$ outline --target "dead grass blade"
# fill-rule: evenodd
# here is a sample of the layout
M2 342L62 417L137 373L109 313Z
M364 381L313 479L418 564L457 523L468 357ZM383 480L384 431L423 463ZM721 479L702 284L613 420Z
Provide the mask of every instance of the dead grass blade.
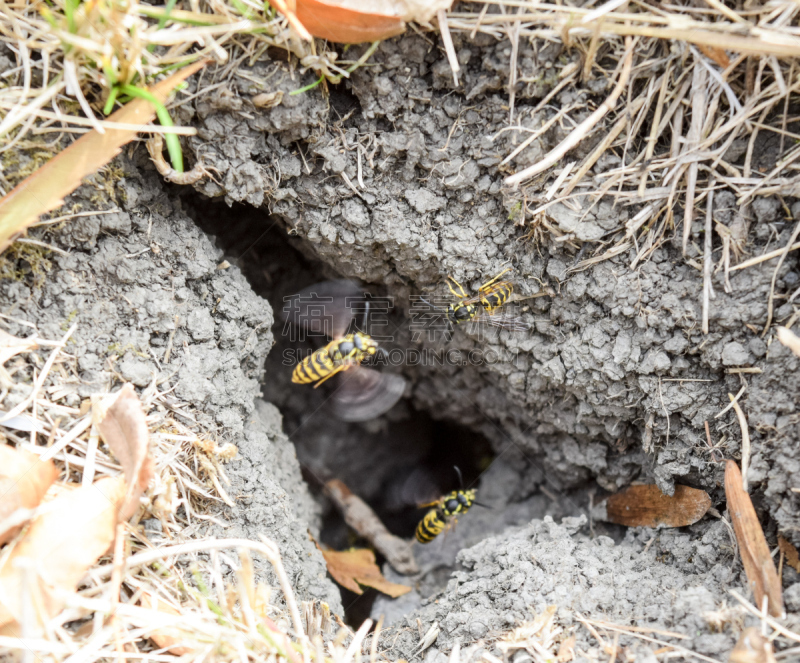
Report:
M41 461L38 456L30 452L5 445L0 445L0 545L4 544L19 532L23 524L33 516L32 510L38 505L50 486L58 476L58 471L52 461Z
M744 490L742 484L742 476L738 466L733 460L727 460L725 471L725 489L728 507L746 575L757 604L762 607L765 597L768 602L767 611L774 617L781 617L783 613L782 591L780 579L750 497Z
M15 237L23 233L44 214L57 208L63 203L63 198L80 186L82 178L94 173L116 156L124 145L134 139L138 132L134 130L107 129L102 134L93 129L28 177L0 200L0 252L4 251ZM142 99L134 99L110 117L111 121L127 123L140 127L139 131L146 130L146 126L155 116L155 108L148 102ZM199 62L188 66L152 87L149 92L163 103L176 86L204 66L205 62Z
M553 166L568 152L587 136L600 120L610 111L614 108L627 83L630 76L635 41L629 39L626 43L626 52L617 84L605 101L587 118L580 124L555 148L540 161L517 173L506 178L503 182L508 186L516 186Z

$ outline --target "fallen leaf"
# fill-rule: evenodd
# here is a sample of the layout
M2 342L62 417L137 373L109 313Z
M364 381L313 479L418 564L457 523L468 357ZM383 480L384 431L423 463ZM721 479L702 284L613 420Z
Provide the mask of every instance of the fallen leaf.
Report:
M82 178L92 174L120 153L122 147L138 135L138 131L123 129L106 129L103 135L94 130L87 133L26 178L0 200L0 252L4 251L17 235L21 234L42 215L60 206L66 196L80 186ZM107 121L143 126L149 123L155 116L155 109L149 102L142 99L134 99L109 117ZM201 61L188 66L148 89L150 93L163 102L178 84L204 66L205 62Z
M697 44L697 48L705 55L711 59L724 70L730 65L730 59L723 48L701 44Z
M178 644L190 640L189 635L183 635L177 627L170 626L151 630L147 636L151 640L160 648L164 649L178 656L194 652L194 648ZM181 612L157 596L142 589L142 594L140 602L141 606L165 615L174 616L180 616ZM158 620L158 614L153 617Z
M705 491L681 485L676 485L674 495L670 496L662 493L658 486L652 484L632 486L609 497L606 501L601 503L593 510L592 515L599 519L631 527L643 526L652 527L681 527L691 525L703 517L711 505L711 499Z
M778 543L780 551L783 553L786 563L797 572L800 573L800 556L795 546L781 535L778 535Z
M410 21L426 23L441 9L448 9L453 0L295 0L269 0L273 7L288 16L291 22L294 16L311 35L334 42L351 44L381 40L401 34L405 31L405 24Z
M757 608L761 610L764 597L768 597L769 614L775 617L782 617L783 607L781 584L767 543L749 495L743 490L741 473L737 464L731 460L727 460L725 471L725 490L728 508L747 578L754 595Z
M729 656L729 663L775 663L771 642L767 639L763 637L760 631L757 627L750 627L745 629L731 652Z
M37 506L48 489L58 476L58 471L52 461L43 461L34 453L2 444L0 448L0 510L0 545L4 544L19 532L22 526L32 515L29 511Z
M338 584L357 594L362 594L363 591L359 585L372 587L383 593L395 598L405 594L411 591L411 587L390 582L383 577L375 561L375 554L370 549L354 549L341 552L333 551L322 551L329 573Z
M0 565L0 625L20 620L25 613L27 624L42 624L57 614L64 604L64 593L73 592L77 584L98 558L108 550L114 539L119 510L126 492L126 485L121 477L102 479L91 486L83 487L65 493L48 503L46 510L33 520L28 530Z
M145 414L140 401L131 384L126 384L120 391L93 404L92 411L93 420L103 441L109 446L122 466L128 488L128 492L122 511L121 517L124 521L131 517L138 507L139 498L146 488L153 474L153 462L149 452L149 436Z
M793 352L796 356L800 357L800 338L796 334L786 327L777 327L777 337L779 341Z

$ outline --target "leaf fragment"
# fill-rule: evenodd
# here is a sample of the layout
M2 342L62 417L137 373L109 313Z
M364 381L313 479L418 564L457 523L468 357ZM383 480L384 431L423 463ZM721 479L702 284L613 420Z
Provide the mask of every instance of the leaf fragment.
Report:
M354 549L346 551L322 551L329 573L338 584L357 594L362 594L363 591L359 585L372 587L383 593L395 598L403 595L411 591L411 587L404 585L390 582L383 577L376 563L374 553L368 549Z
M750 497L742 488L742 476L738 466L733 460L727 460L724 481L728 508L746 575L758 609L762 608L764 597L767 597L769 614L775 617L782 617L783 607L781 583L761 526L758 519Z
M146 488L153 474L153 462L149 452L149 435L145 413L139 398L130 384L126 384L119 392L94 403L92 407L92 417L102 439L111 449L123 468L128 490L122 512L122 519L128 519L137 510L139 498Z
M594 509L592 515L599 519L630 527L644 526L656 528L668 528L688 526L696 522L705 515L711 505L711 499L705 491L677 484L673 496L663 494L656 484L631 486L613 495Z
M103 134L93 130L87 133L26 178L10 192L0 200L0 252L4 251L17 235L21 234L42 215L60 206L64 198L81 185L82 178L92 174L119 154L122 147L139 135L137 130L107 128ZM149 102L142 99L135 99L107 118L109 122L126 123L143 127L155 117L156 110ZM148 91L162 103L177 85L206 64L204 60L186 67L151 87Z
M406 22L413 21L426 23L441 9L448 9L453 0L298 0L294 2L286 3L281 0L270 0L271 5L292 19L298 20L302 28L314 36L335 42L353 44L381 40L404 33Z
M91 486L83 487L63 493L49 503L46 510L34 520L23 537L3 560L0 569L0 626L21 620L24 614L28 625L36 623L40 626L53 617L64 606L64 594L73 591L86 572L111 545L114 539L119 510L126 492L125 481L120 477L102 479Z
M784 555L786 563L797 572L800 573L800 556L795 546L781 535L778 535L778 543L780 551Z
M703 44L698 44L697 47L702 53L711 59L723 69L726 69L730 64L730 60L724 49L719 47Z
M32 514L25 513L38 505L50 486L58 476L58 471L52 461L43 461L34 453L2 444L0 448L0 504L0 545L4 544L19 532L23 523L29 519Z
M765 638L757 627L747 627L743 632L729 656L729 663L775 663L775 658L773 653L771 641Z

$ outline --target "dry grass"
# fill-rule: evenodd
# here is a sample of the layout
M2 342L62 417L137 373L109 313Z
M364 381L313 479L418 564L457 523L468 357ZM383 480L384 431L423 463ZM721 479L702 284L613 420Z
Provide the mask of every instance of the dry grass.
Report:
M800 83L798 5L788 0L749 4L739 12L716 0L679 5L616 1L582 6L503 0L490 3L464 2L439 20L444 29L446 50L457 77L457 60L449 36L483 34L510 41L509 128L520 137L504 168L556 123L574 127L538 165L509 173L506 181L522 202L521 221L532 233L546 232L578 248L580 239L555 227L548 210L559 203L586 217L604 197L631 211L628 220L606 234L572 270L579 270L634 249L633 269L677 230L687 254L705 257L706 312L713 294L709 281L712 270L732 271L800 249L800 242L735 265L745 248L747 229L725 227L710 213L712 191L733 190L742 219L752 219L751 205L758 195L796 195L800 188L798 133L794 102ZM152 636L168 630L173 640L162 647L185 647L198 658L215 661L258 659L347 663L358 660L368 624L354 634L345 628L334 634L324 607L298 604L270 542L198 541L172 545L198 520L212 518L212 506L228 503L222 462L233 453L176 419L192 412L153 385L142 396L149 418L157 470L144 510L125 529L125 547L104 558L44 633L0 637L0 645L25 659L94 661L103 658L173 660L173 656L153 643ZM57 151L62 134L104 129L103 115L166 72L206 56L217 61L216 81L228 79L240 64L257 60L272 46L295 55L298 65L332 81L348 76L348 67L321 43L302 40L283 17L253 0L193 0L178 8L108 0L31 2L0 3L0 39L13 51L18 64L0 75L0 159L4 165L19 148ZM77 376L73 358L64 351L65 340L39 344L53 349L47 361L30 354L11 373L30 393L12 412L36 422L36 431L7 431L7 440L55 459L64 479L75 483L120 473L118 464L94 441L90 417L65 401ZM561 42L580 61L554 64L560 82L532 111L515 112L516 87L532 83L519 68L520 43ZM606 79L608 94L594 107L569 106L544 116L559 90L594 79ZM508 650L529 647L539 655L553 653L555 624L550 621L546 630L508 635ZM255 581L249 553L263 554L275 568L282 596ZM607 654L617 655L617 636L609 643L601 634L625 628L585 620ZM151 540L136 524L146 514L161 521L163 536ZM691 246L691 223L696 218L706 222L706 247ZM173 616L137 604L145 596L157 596L177 611ZM762 627L794 643L800 638L764 615ZM766 135L779 141L774 159L763 161L758 151ZM162 124L146 130L176 136L194 131ZM712 225L724 250L715 263L709 234ZM239 573L233 584L218 571L222 560ZM590 144L583 159L567 162L574 147ZM597 167L611 155L616 163L610 170ZM0 404L7 397L12 385L4 384ZM740 147L741 164L729 156ZM211 92L200 79L197 93ZM9 188L0 176L0 196Z
M131 521L118 525L117 546L89 570L77 591L64 594L65 608L39 628L37 619L22 620L18 629L0 629L0 649L24 661L98 660L102 659L168 661L187 654L210 661L258 660L350 663L360 656L360 647L370 624L354 635L348 628L335 629L326 605L306 603L299 606L275 545L269 541L190 539L198 521L213 519L213 512L233 502L226 492L223 464L237 454L233 444L222 444L181 422L193 419L191 406L160 390L155 382L139 396L146 413L155 472L141 506ZM105 445L98 444L98 433L89 408L67 406L77 380L76 358L66 352L74 326L58 342L39 338L35 330L30 343L19 344L7 366L0 401L4 441L56 462L61 484L91 486L98 478L119 476L122 469ZM276 590L255 580L250 554L262 555L272 565L278 586ZM7 403L8 393L27 394L14 408ZM221 562L236 570L235 577L222 577ZM161 530L141 526L144 519L161 522ZM0 555L8 555L14 543L0 550ZM36 345L45 349L44 357L35 352Z
M750 206L757 195L796 195L799 183L795 100L800 81L797 59L800 54L799 6L789 0L750 4L739 12L716 0L655 5L611 0L599 6L501 0L491 5L475 0L462 3L447 19L451 33L481 33L512 40L511 78L531 82L530 72L516 72L514 39L564 43L570 54L579 53L581 65L552 63L564 86L604 78L613 92L582 121L572 119L573 130L548 154L533 166L507 175L506 185L522 189L515 194L524 206L522 217L532 229L541 228L576 246L581 240L554 227L547 210L560 202L585 219L602 199L611 197L618 208L631 207L630 219L600 240L589 255L571 268L574 272L634 248L633 269L644 260L675 230L683 234L683 252L706 257L706 270L731 270L731 251L740 256L747 234L715 221L716 242L724 246L723 255L712 266L708 247L690 247L691 221L705 217L713 189L734 191L742 218L752 219ZM550 119L543 111L548 97L527 114L515 115L521 141ZM584 141L596 146L581 162L563 163L570 150ZM760 171L760 149L765 137L776 138L771 165ZM606 171L592 172L601 157L613 155L618 163ZM578 104L560 115L584 115L593 109ZM742 163L730 158L732 147L743 155ZM706 298L713 298L707 274Z

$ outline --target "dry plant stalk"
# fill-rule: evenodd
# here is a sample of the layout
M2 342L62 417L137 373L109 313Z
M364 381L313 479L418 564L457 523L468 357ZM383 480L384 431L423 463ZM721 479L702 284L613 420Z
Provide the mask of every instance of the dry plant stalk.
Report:
M149 102L142 99L135 99L109 117L111 121L135 125L136 129L108 129L101 133L96 130L89 132L33 173L0 200L0 252L4 251L14 238L22 233L42 215L57 208L63 203L63 198L80 186L82 178L94 173L116 156L124 145L135 138L155 116L156 110ZM163 103L176 86L204 66L205 62L199 62L184 68L151 88L149 92Z
M360 535L366 539L382 554L397 572L406 575L417 573L419 569L414 558L412 546L406 541L390 533L372 509L362 500L358 496L354 495L344 483L338 480L331 480L326 483L326 488L329 496L338 510L342 513L346 523Z
M731 460L727 460L725 471L725 489L728 507L746 575L758 606L763 606L766 598L768 613L774 617L781 617L783 613L782 591L780 579L750 497L742 488L742 476L737 464Z

